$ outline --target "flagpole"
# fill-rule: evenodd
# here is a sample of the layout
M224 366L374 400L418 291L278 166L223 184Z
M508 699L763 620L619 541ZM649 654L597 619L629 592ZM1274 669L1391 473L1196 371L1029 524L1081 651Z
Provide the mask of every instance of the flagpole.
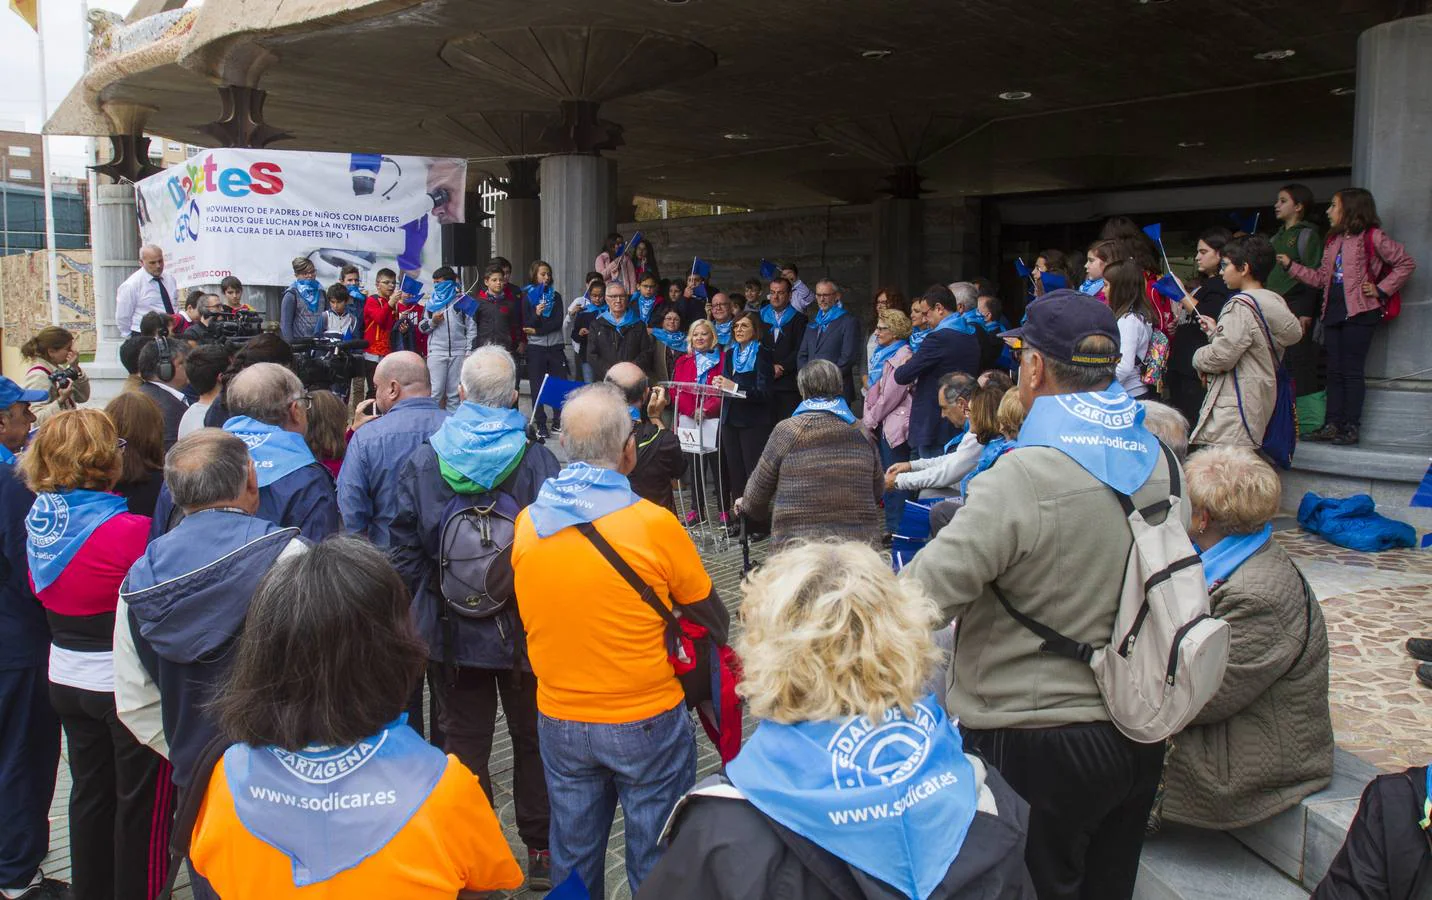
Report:
M529 418L528 426L530 427L535 420L535 416L536 412L541 405L540 400L549 376L550 377L549 373L544 373L544 377L538 392L534 395L534 399L532 412Z
M45 59L43 28L43 2L36 2L36 27L40 74L41 134L47 256L49 301L51 324L56 325L60 323L57 261L52 170L53 164L49 150L49 136L43 132L49 113L47 98L47 73Z

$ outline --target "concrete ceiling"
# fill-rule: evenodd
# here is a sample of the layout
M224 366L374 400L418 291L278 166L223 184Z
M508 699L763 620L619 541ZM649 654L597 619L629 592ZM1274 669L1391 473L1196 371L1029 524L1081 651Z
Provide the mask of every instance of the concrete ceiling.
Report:
M99 98L151 107L146 129L171 138L206 143L196 127L218 116L214 81L195 71L193 60L262 49L276 56L257 83L268 91L267 122L296 136L275 148L467 155L477 170L504 175L503 156L542 151L541 132L562 98L601 100L600 117L621 126L623 145L603 154L617 160L621 192L761 208L871 200L900 162L917 163L928 191L944 196L1103 187L1344 167L1350 164L1356 36L1385 17L1386 6L1374 0L1015 0L687 0L561 0L534 4L512 0L389 0L361 5L308 0L314 15L270 32L204 22L227 4L250 9L238 22L263 21L251 10L277 2L208 0L180 61L125 75L99 91ZM1257 59L1257 53L1294 50L1283 60ZM1009 91L1030 92L1028 100L999 99Z

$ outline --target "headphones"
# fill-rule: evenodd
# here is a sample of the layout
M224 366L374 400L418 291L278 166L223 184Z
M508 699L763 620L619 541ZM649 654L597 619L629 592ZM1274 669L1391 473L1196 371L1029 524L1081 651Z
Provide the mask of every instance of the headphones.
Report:
M157 374L160 380L166 383L172 381L175 375L175 365L173 349L167 336L163 334L155 337L155 346L158 353L158 363Z

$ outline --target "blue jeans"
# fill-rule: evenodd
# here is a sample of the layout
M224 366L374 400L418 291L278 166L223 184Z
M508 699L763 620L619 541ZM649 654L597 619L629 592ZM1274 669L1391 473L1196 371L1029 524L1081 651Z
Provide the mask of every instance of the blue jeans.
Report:
M618 801L623 809L628 881L633 897L659 858L658 837L676 803L695 783L696 751L691 722L683 703L655 717L624 724L601 724L555 719L539 713L538 732L551 809L550 846L554 884L560 884L576 869L594 900L603 900L605 894L604 873L608 838Z
M883 497L885 520L885 530L892 534L897 533L901 519L905 500L910 496L909 492L900 490L887 490ZM882 434L879 441L879 450L882 467L887 470L896 462L908 462L910 458L910 448L907 442L892 448Z

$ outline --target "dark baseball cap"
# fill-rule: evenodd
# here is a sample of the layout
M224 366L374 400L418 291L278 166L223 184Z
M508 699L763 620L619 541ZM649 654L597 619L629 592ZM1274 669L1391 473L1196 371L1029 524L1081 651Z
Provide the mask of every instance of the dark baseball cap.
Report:
M1098 300L1070 289L1059 289L1044 295L1030 303L1024 324L1001 335L1005 339L1021 339L1025 345L1061 362L1084 366L1104 366L1116 364L1120 361L1120 334L1110 308ZM1114 344L1112 354L1104 356L1078 355L1074 350L1085 338L1096 335L1107 337Z
M26 390L8 377L0 376L0 410L6 409L18 402L33 403L43 402L49 399L49 392L41 390Z

